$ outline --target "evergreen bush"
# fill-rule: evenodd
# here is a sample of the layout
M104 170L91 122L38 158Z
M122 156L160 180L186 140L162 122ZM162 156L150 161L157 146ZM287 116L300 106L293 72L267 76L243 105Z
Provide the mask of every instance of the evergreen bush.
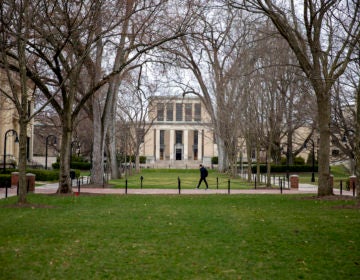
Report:
M5 188L6 186L9 187L11 186L11 175L9 174L0 174L0 188Z

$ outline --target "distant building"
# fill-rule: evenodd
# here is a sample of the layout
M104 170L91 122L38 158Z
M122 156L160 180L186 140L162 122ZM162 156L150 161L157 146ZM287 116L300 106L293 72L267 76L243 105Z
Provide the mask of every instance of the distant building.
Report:
M19 126L19 116L16 109L14 105L11 101L4 93L5 91L11 95L11 93L7 77L4 71L0 70L0 86L1 90L0 95L0 152L1 156L0 161L0 166L3 166L4 153L5 153L6 161L7 166L13 166L18 164L19 156L19 147L18 143L15 143L16 135L11 131L14 130L18 136L20 131ZM27 159L29 162L32 161L33 151L33 122L30 122L28 126L27 135ZM15 83L14 85L16 90L20 93L20 86L15 79ZM31 102L28 108L30 115L33 109L33 105ZM4 152L5 136L6 135L6 150Z
M200 162L210 166L212 157L217 156L217 146L215 142L214 134L209 114L206 110L204 105L198 97L175 98L173 97L153 97L150 102L150 121L152 125L144 137L144 141L141 148L141 155L146 156L147 161L147 165L154 167L161 167L192 168L197 166Z

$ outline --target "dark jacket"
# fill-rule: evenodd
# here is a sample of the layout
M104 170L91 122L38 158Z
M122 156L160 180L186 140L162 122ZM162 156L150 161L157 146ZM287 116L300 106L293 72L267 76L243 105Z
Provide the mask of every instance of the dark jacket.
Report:
M203 165L200 169L200 175L202 179L203 177L203 179L207 177L208 173L205 167Z

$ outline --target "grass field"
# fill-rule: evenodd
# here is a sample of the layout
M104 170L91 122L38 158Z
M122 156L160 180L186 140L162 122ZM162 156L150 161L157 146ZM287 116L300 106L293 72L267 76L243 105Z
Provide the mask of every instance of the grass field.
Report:
M125 178L114 180L110 180L110 183L115 185L115 187L121 188L125 188L125 180L128 180L128 188L141 188L141 182L140 177L143 176L143 188L169 188L173 189L178 187L178 179L180 179L181 188L188 189L192 189L196 187L199 180L200 174L198 169L142 169L140 174L133 173L132 175ZM240 189L253 188L253 183L248 183L240 178L231 178L225 174L216 172L215 170L209 170L209 175L207 179L210 188L215 189L215 188L224 189L228 188L228 180L230 179L231 188ZM205 184L202 183L201 187L205 189Z
M219 195L175 196L110 195L72 196L31 195L27 199L38 207L22 208L6 207L16 202L16 197L0 200L0 279L192 279L360 279L360 209L345 208L354 204L355 200L326 200L306 199L302 196L270 195Z

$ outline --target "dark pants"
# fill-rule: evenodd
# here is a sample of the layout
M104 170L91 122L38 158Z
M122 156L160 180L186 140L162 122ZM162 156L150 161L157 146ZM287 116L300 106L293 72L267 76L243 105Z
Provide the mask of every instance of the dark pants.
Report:
M206 188L208 188L208 184L205 177L203 177L205 178L201 177L198 184L197 188L199 188L201 183L203 182L201 181L204 181L206 186Z

